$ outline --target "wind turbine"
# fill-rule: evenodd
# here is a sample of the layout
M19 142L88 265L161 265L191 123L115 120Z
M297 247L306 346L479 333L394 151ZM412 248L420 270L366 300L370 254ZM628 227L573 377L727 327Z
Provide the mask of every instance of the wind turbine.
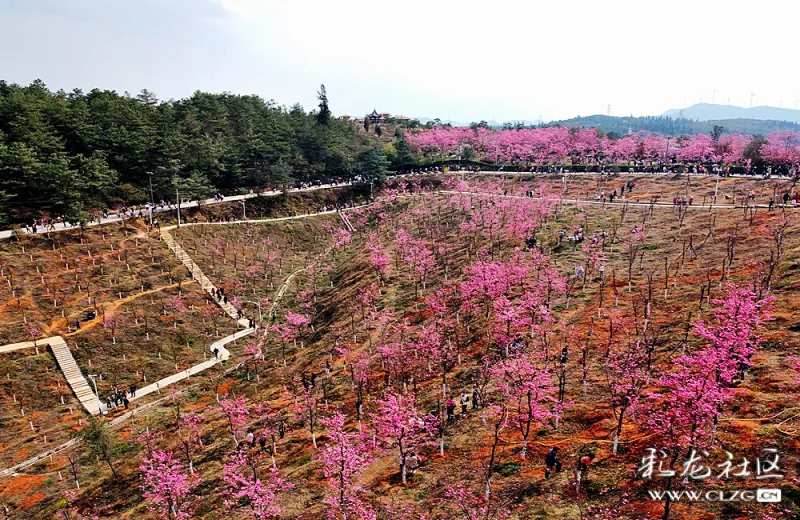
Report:
M753 99L756 95L755 93L751 93L750 96L750 108L752 108L753 100Z
M716 103L715 102L715 96L717 92L717 89L714 89L712 92L712 104Z

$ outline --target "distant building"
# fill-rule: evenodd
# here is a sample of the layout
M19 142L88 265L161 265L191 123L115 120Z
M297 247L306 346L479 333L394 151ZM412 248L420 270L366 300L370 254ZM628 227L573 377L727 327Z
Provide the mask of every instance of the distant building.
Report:
M348 121L351 119L351 116L347 115L342 115L341 117L340 115L340 119Z
M376 124L383 122L385 118L383 114L380 114L374 109L372 113L367 116L370 119L371 123Z

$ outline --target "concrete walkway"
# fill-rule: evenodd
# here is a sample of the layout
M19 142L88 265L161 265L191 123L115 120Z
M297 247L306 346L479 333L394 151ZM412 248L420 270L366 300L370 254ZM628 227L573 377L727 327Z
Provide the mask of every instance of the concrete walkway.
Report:
M613 207L620 207L625 205L634 206L652 206L660 208L673 208L678 207L671 203L663 202L647 202L619 199L613 202L590 199L574 199L560 198L556 197L551 200L556 203L582 205L599 205ZM768 209L768 204L754 204L746 206L730 204L695 204L691 205L679 206L684 209L701 210L740 210L748 208L753 208ZM483 197L542 200L542 197L528 197L520 195L507 195L496 193L479 192L469 191L439 190L433 193L437 193L452 195L473 195ZM775 204L774 210L784 209L784 206ZM798 209L791 206L786 206L785 209Z
M97 415L99 412L97 399L89 384L83 375L74 358L63 336L54 336L30 341L22 342L0 346L0 353L6 353L18 350L41 347L45 348L50 347L69 385L80 402L87 410L91 414Z
M209 199L198 201L182 202L180 206L182 210L184 209L241 201L261 196L268 197L278 196L284 193L279 190L233 196L226 196L223 200ZM326 184L307 188L291 189L287 193L296 193L307 192L353 186L353 183L345 183L341 184ZM87 223L87 227L92 227L105 224L118 223L124 221L116 213L106 218L101 218L99 222L95 221ZM50 233L73 229L78 229L79 226L67 226L63 223L58 223ZM154 215L165 212L173 212L177 211L176 206L172 205L171 207L157 208L153 210ZM15 230L4 230L0 232L0 239L5 239L10 238L13 234ZM149 209L142 212L142 216L145 217L149 215ZM47 231L39 231L35 234L42 235L47 234ZM136 213L138 219L138 210Z

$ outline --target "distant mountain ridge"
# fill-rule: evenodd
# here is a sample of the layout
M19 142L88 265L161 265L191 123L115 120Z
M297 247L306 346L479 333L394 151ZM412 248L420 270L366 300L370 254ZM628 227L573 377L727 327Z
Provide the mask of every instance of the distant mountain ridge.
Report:
M680 117L692 120L703 121L735 119L744 119L778 121L787 121L800 124L800 110L765 106L760 106L749 108L727 105L700 103L683 109L673 109L665 111L663 116L672 117Z
M800 131L800 110L796 110L764 106L749 108L702 103L680 110L669 110L660 116L621 117L601 115L581 116L563 120L541 123L537 121L522 120L508 121L504 123L493 120L486 121L491 128L500 128L507 123L513 124L522 123L527 127L538 126L570 126L592 127L604 133L619 136L632 132L644 131L671 136L711 132L715 126L722 126L727 133L739 133L751 135L766 135L777 130L791 130ZM449 124L455 127L466 127L471 123L441 119L441 124ZM434 120L430 118L417 118L423 124Z

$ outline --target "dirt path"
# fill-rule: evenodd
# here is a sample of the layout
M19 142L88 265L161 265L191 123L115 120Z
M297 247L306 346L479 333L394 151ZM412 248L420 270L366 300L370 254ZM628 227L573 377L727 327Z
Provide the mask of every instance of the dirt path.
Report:
M159 292L171 288L177 287L179 283L175 283L157 288L134 294L125 298L106 303L105 309L112 312L117 310L121 306L140 297ZM81 324L81 328L77 330L60 335L64 337L72 337L91 329L102 323L102 316L99 315L94 318ZM50 324L43 327L45 332L49 334L57 334L58 328L62 328L68 324L66 318L57 318Z

